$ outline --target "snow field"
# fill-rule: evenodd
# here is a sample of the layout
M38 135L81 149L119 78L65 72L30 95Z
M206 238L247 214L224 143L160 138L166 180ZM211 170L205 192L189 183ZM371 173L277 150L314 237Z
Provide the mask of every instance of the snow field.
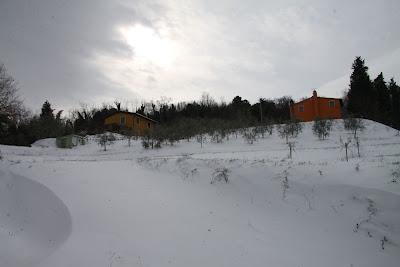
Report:
M349 163L345 161L339 139L352 135L343 129L342 122L338 119L328 140L320 141L312 134L310 122L305 124L303 132L295 139L296 145L293 159L288 159L288 147L275 133L250 145L240 137L232 136L221 144L206 143L202 149L197 142L184 140L172 147L166 146L157 150L143 150L138 140L129 148L126 140L118 141L105 152L94 142L68 150L58 149L50 145L52 140L41 141L42 145L29 148L0 146L4 158L0 163L0 233L3 237L0 242L0 266L247 266L398 266L400 261L400 184L393 181L393 171L400 167L400 138L394 129L366 120L366 129L360 134L362 158L358 158L355 147L351 147ZM223 168L228 169L228 182L211 182L216 170ZM10 209L13 217L13 222L7 215ZM17 232L21 224L25 233ZM46 244L47 238L55 241ZM14 189L9 189L10 182Z

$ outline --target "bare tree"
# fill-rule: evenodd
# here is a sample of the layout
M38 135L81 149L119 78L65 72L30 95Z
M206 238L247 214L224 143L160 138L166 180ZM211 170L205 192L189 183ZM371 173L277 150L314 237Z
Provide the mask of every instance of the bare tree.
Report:
M125 136L128 141L128 147L131 147L131 141L132 139L135 135L134 129L126 128L121 131L122 134L125 135Z
M206 139L205 134L201 132L202 133L199 133L196 137L197 142L200 143L202 149L203 146L203 142L204 143Z
M344 124L344 128L353 132L354 138L358 137L357 136L357 132L361 131L366 128L365 127L362 119L349 116L343 120Z
M6 116L8 118L16 122L23 118L24 115L26 115L26 111L23 106L22 102L17 94L18 90L16 82L12 76L8 74L4 64L0 64L0 115Z
M340 136L340 143L343 148L345 148L346 156L346 160L348 163L348 149L351 142L352 141L351 138L346 139L348 140L343 140Z
M270 136L271 135L272 135L274 127L275 126L271 123L273 122L267 122L265 126L266 130Z
M360 157L360 142L359 137L355 137L355 144L357 148L358 157Z
M215 100L213 99L209 93L205 92L203 92L201 97L200 104L206 107L211 107L216 105L217 104Z
M289 158L292 159L292 154L294 150L295 146L295 142L288 142L287 145L288 143L289 151Z

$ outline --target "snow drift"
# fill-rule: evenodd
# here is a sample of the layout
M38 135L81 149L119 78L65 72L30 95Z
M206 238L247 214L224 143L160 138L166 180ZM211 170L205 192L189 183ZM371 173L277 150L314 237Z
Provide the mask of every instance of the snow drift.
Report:
M14 267L32 266L53 252L62 243L66 240L71 231L71 218L68 209L64 204L55 194L42 184L24 177L10 173L6 173L0 170L0 266Z
M50 145L30 147L0 146L3 157L0 166L0 266L68 267L73 266L104 266L121 267L144 266L220 266L335 267L339 266L370 267L382 266L399 267L400 258L400 137L394 129L365 119L366 130L359 132L360 158L354 140L349 148L349 161L345 160L345 152L340 141L353 137L353 133L344 129L342 120L334 120L331 135L324 141L312 134L312 123L304 123L304 130L295 140L295 150L292 158L288 158L288 146L276 131L259 138L251 146L239 135L233 134L221 143L205 142L202 147L194 139L181 141L173 146L165 145L160 149L144 150L139 140L134 140L129 148L127 140L118 140L104 152L98 145L94 135L87 144L69 149L60 149ZM219 170L226 170L226 179L214 179Z

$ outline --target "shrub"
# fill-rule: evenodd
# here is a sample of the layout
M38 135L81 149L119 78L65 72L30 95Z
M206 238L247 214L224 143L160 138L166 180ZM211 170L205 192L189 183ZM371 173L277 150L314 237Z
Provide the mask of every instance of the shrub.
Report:
M295 138L299 135L298 134L302 132L302 124L297 120L291 120L284 124L278 126L278 132L281 138L285 138L287 144L289 141L289 137Z
M196 140L199 144L200 143L202 149L203 145L203 144L206 140L206 138L204 134L202 133L201 133L196 136Z
M97 136L98 142L99 145L104 148L104 151L108 150L107 149L107 145L109 145L113 144L116 139L114 135L112 133L106 134L108 133L104 133Z
M142 142L141 143L143 148L148 149L150 146L149 141L147 139L143 138L142 137Z
M349 116L343 120L344 126L345 129L348 130L352 131L355 139L357 136L357 132L360 131L361 131L366 128L365 127L362 119Z
M254 134L262 137L263 139L267 130L266 125L259 125L253 128L253 130Z
M318 136L319 139L322 140L329 136L331 129L332 125L332 121L330 120L324 120L316 119L313 124L312 128L314 135Z
M220 129L216 130L214 130L211 134L211 141L215 143L222 143L224 138L225 138L225 134L226 134L224 130Z
M257 133L257 129L255 128L251 129L247 129L243 131L243 137L247 142L249 144L253 144L256 139Z
M391 181L393 183L398 183L400 180L400 167L398 167L398 168L392 171L392 177L393 177Z
M271 123L267 123L265 126L265 128L269 135L272 135L274 127L275 126Z
M217 181L226 181L224 182L228 183L228 179L230 171L226 168L224 167L222 168L217 168L214 172L212 176L211 184L215 183Z

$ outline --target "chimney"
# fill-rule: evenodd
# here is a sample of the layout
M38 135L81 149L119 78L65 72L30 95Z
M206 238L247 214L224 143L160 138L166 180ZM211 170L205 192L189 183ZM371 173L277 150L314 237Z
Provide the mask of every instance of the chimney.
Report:
M317 93L316 90L313 90L313 97L316 98L317 97Z
M316 90L313 90L313 95L312 100L313 98L314 112L314 119L319 118L319 107L317 94Z

